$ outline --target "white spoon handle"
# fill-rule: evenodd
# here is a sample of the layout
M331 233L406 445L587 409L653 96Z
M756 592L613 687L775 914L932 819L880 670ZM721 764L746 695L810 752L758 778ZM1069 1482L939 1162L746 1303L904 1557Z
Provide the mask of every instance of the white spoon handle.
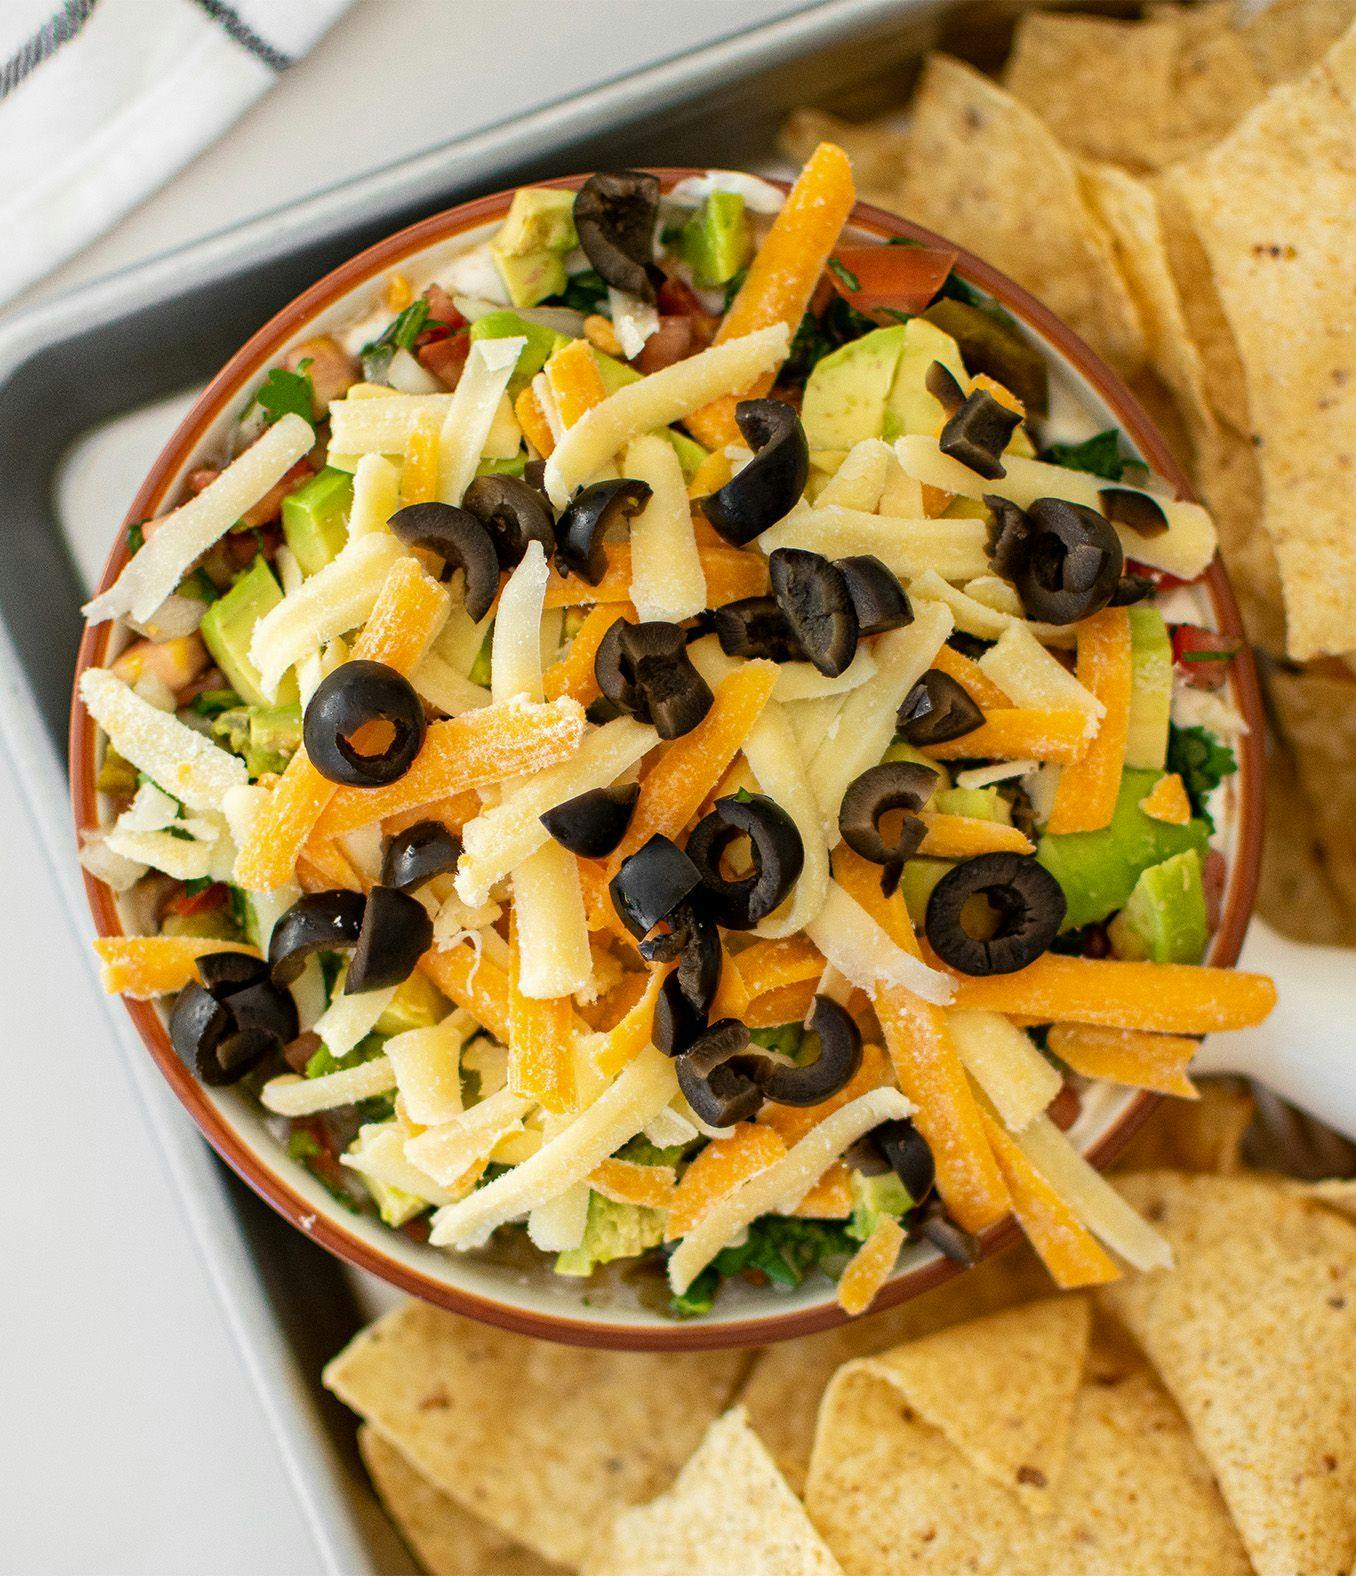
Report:
M1356 1141L1356 951L1295 942L1281 936L1259 919L1252 921L1239 966L1271 975L1277 981L1279 1000L1270 1018L1255 1028L1209 1036L1192 1068L1200 1073L1235 1073L1250 1077L1347 1137Z

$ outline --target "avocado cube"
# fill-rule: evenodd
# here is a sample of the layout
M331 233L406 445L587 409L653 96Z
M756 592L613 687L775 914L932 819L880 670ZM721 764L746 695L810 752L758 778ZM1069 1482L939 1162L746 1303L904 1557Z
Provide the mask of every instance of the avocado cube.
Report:
M672 428L659 429L659 435L668 441L676 452L685 481L690 481L708 455L708 450L684 434Z
M1131 633L1132 685L1125 754L1126 763L1129 767L1162 770L1165 764L1169 731L1174 669L1172 645L1162 614L1156 607L1140 604L1127 608Z
M940 813L998 822L1011 825L1011 807L994 787L978 789L965 789L955 788L939 791L934 796L931 808Z
M523 337L527 342L516 363L511 381L520 388L539 372L553 353L569 341L568 337L542 325L527 321L509 309L500 309L485 314L470 326L469 334L472 342L484 339Z
M1108 927L1116 956L1165 963L1200 963L1209 937L1200 854L1194 847L1142 871L1125 906Z
M853 1205L848 1234L856 1240L865 1242L884 1215L897 1219L908 1212L915 1202L899 1177L892 1171L867 1176L854 1168L849 1178Z
M621 388L640 380L642 374L625 362L593 347L593 356L605 389L608 395L615 393Z
M938 775L934 794L952 789L952 781L949 769L944 762L931 759L901 738L897 738L888 748L882 758L883 762L905 761L925 766Z
M347 540L347 524L353 498L353 478L349 472L328 466L284 499L281 512L284 537L304 576L309 577L335 558Z
M934 362L939 362L965 387L968 383L967 371L958 346L950 336L923 318L915 317L902 327L903 349L887 399L883 435L890 439L907 434L934 435L945 420L945 413L940 403L926 388L927 375Z
M753 245L743 197L737 193L712 192L683 228L680 240L680 252L691 268L697 285L708 288L718 287L730 281L749 260Z
M1198 818L1181 827L1147 817L1139 806L1163 773L1139 769L1124 770L1117 803L1110 825L1097 831L1041 836L1035 857L1057 879L1066 897L1067 909L1063 929L1069 930L1106 919L1126 904L1142 872L1190 849L1204 850L1210 833L1206 823Z
M562 252L543 249L522 254L501 252L497 240L490 245L491 253L513 306L523 308L535 306L543 300L564 290L568 280Z
M422 971L415 970L397 989L395 995L375 1025L375 1033L390 1036L418 1028L430 1027L442 1020L450 1009L447 1000Z
M906 861L902 873L900 886L910 918L915 927L921 931L925 925L927 905L933 890L942 878L954 865L952 861L930 858L915 858Z
M524 187L515 192L508 214L494 239L494 250L505 256L523 256L542 251L567 253L579 245L573 219L574 192L560 189Z
M299 701L271 706L252 706L249 711L248 742L246 753L246 762L252 776L256 777L265 772L281 772L300 746L302 738L302 712Z
M820 359L807 378L802 404L802 422L810 450L847 450L863 439L881 436L885 426L886 406L906 342L906 324L874 330Z
M266 561L260 556L223 596L209 606L201 623L200 632L213 659L242 699L251 704L267 705L270 698L263 693L258 670L247 656L254 630L259 620L282 600L282 592ZM281 705L295 701L297 696L295 676L289 672L282 681L277 699Z

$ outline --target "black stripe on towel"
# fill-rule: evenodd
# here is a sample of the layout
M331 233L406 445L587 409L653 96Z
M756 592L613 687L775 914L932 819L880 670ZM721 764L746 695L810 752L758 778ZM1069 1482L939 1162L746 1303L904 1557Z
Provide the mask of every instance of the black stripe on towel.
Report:
M92 14L96 0L65 0L60 12L45 23L0 67L0 99L4 98L20 85L39 65L56 53L59 48L77 35Z
M200 9L223 29L235 43L276 72L284 72L293 62L293 58L270 43L255 31L233 6L222 0L194 0Z

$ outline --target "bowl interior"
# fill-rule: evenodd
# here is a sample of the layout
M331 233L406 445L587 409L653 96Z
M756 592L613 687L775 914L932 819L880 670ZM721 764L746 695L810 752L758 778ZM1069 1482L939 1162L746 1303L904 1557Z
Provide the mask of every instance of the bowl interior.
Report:
M153 1004L128 1002L128 1008L152 1056L210 1142L255 1191L323 1246L402 1289L491 1322L548 1338L627 1347L681 1347L755 1344L832 1325L842 1317L822 1276L791 1292L731 1282L704 1319L678 1324L661 1314L652 1285L626 1277L582 1283L554 1276L544 1262L487 1253L448 1254L347 1210L285 1152L259 1108L238 1091L208 1089L188 1072L169 1045L164 1016ZM484 238L507 208L507 193L437 215L373 248L310 289L255 336L215 379L163 452L129 512L129 521L163 512L192 468L225 457L232 427L246 392L286 349L317 333L340 333L367 319L386 320L379 298L384 277L397 267L419 289L436 277L453 256ZM1052 381L1050 430L1064 440L1084 437L1116 424L1155 472L1181 494L1190 490L1160 437L1118 379L1038 304L982 263L963 254L957 271L1002 301L1049 359ZM1251 665L1234 663L1233 699L1253 729L1240 750L1240 773L1229 781L1217 842L1229 862L1223 922L1212 943L1211 961L1230 964L1237 956L1252 903L1259 836L1259 708ZM1109 1159L1155 1102L1149 1095L1103 1083L1089 1089L1070 1137L1095 1160ZM103 807L94 786L96 733L79 704L73 707L71 768L77 826L98 827ZM1172 593L1185 604L1182 616L1240 634L1233 598L1217 564L1200 584ZM911 1245L877 1307L914 1294L956 1272L930 1245ZM143 927L103 885L86 876L86 887L100 934L135 933ZM851 228L860 241L899 233L928 239L926 232L860 204ZM115 657L126 634L106 624L86 631L77 671ZM100 586L109 585L126 559L121 531ZM997 1248L1015 1233L1009 1222L986 1235L986 1248ZM667 184L690 172L663 172Z

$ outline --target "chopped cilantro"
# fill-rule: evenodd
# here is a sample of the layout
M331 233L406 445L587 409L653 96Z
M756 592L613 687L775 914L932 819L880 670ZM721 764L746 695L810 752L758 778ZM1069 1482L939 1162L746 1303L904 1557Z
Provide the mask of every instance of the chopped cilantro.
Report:
M322 1152L321 1147L313 1135L304 1129L294 1129L289 1135L287 1143L287 1152L290 1159L301 1161L319 1156Z
M748 269L746 267L737 271L725 285L724 311L728 311L742 288L747 277Z
M292 413L299 415L309 423L314 424L313 407L313 386L307 369L311 362L306 358L294 372L278 367L272 368L256 394L255 401L263 410L269 423L275 422L285 414Z
M750 1030L750 1038L752 1042L772 1051L781 1053L794 1058L800 1051L804 1037L804 1031L801 1025L796 1023L790 1023L771 1028Z
M226 711L244 704L243 699L232 689L215 689L200 692L189 704L189 709L198 715L209 718L213 718Z
M597 313L608 298L608 285L595 270L585 270L570 277L564 290L546 299L542 305L560 305L589 315Z
M398 314L376 338L364 345L359 353L365 379L372 382L384 382L394 353L400 349L411 351L420 334L429 328L443 326L440 320L430 318L429 300L421 296Z
M993 298L978 290L953 271L948 276L938 293L938 297L947 297L985 313L996 321L1010 327L1017 327L1016 320Z
M861 287L859 278L835 257L829 257L827 264L828 268L845 288L853 292L859 291Z
M725 1278L749 1270L760 1272L776 1284L790 1288L798 1287L815 1269L838 1268L856 1249L846 1232L846 1222L810 1220L770 1215L757 1220L751 1226L744 1244L723 1250L714 1261L716 1270Z
M228 898L232 922L244 934L251 934L252 911L247 897L243 890L233 885L229 887Z
M617 1158L631 1163L656 1166L673 1166L683 1156L685 1149L683 1145L663 1147L656 1146L643 1137L639 1136L628 1141L617 1153Z
M1177 773L1181 777L1195 814L1206 820L1213 831L1214 823L1206 808L1206 799L1223 779L1237 771L1237 760L1232 750L1202 726L1183 728L1170 725L1166 767L1168 771Z
M712 1267L708 1267L699 1274L685 1292L671 1296L668 1306L670 1314L676 1318L699 1317L711 1312L720 1281L720 1274Z
M214 884L211 875L189 879L184 882L184 896L195 896Z
M1048 462L1066 468L1090 473L1111 481L1122 480L1127 462L1120 449L1120 434L1117 428L1109 428L1079 443L1050 445L1041 458Z
M128 551L130 555L135 555L144 544L144 522L134 521L127 527L126 536Z

